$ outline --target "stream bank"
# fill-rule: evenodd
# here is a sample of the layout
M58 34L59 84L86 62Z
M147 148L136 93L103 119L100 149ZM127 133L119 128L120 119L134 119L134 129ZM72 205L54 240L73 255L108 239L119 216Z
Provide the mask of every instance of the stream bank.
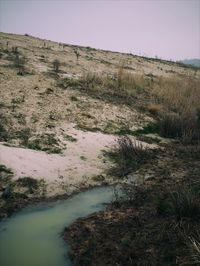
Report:
M152 173L150 178L146 180L142 187L136 187L129 184L123 198L117 197L115 201L105 210L85 218L81 218L65 229L64 239L71 245L70 257L74 264L80 266L86 266L90 265L101 266L113 266L117 265L124 266L137 266L156 265L160 266L175 265L200 265L200 255L196 247L200 244L199 232L200 210L200 187L199 178L200 170L199 157L190 156L183 153L182 147L177 144L172 146L168 146L168 150L165 151L160 158L156 158L151 168Z

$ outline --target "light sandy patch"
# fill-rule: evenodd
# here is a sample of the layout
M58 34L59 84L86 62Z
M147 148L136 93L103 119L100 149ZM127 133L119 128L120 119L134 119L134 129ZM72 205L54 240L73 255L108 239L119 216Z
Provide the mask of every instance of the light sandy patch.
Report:
M63 151L63 154L47 154L46 152L16 147L10 147L0 144L0 164L3 164L14 171L14 178L16 179L20 177L32 177L39 180L44 179L47 185L47 190L48 196L65 193L70 193L77 189L77 187L87 185L94 185L93 177L99 175L105 175L107 169L111 166L111 162L104 157L103 152L105 150L111 149L116 143L117 138L115 135L92 132L87 132L76 129L74 124L67 124L62 126L63 134L72 137L74 141L66 140L65 141L67 149ZM143 146L148 146L152 148L155 146L141 142Z
M76 142L67 142L67 148L62 155L54 154L48 154L42 151L36 151L29 149L3 146L1 143L0 148L0 163L5 165L14 171L16 179L20 177L29 176L38 179L44 179L48 186L48 195L57 194L55 193L62 194L66 189L73 190L80 184L84 182L88 182L88 185L92 183L91 177L104 173L109 163L103 157L102 150L106 149L112 145L115 137L113 136L100 133L85 132L74 129L72 133L77 140Z

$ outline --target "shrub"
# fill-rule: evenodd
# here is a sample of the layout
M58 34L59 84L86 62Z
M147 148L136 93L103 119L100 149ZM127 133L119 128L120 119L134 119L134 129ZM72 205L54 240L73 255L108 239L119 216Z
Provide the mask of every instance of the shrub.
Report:
M55 59L52 64L53 64L53 69L57 74L59 71L60 65L61 65L60 61L57 59Z
M150 150L143 146L141 142L136 141L136 140L132 141L130 137L126 136L122 137L117 140L117 145L113 151L107 152L106 153L111 159L115 164L115 166L110 170L110 174L112 174L116 176L125 176L129 173L137 168L140 164L145 162L147 159L152 157L152 153Z
M150 105L149 103L148 110L152 115L158 115L158 113L162 110L162 106L160 104L152 103Z
M18 131L18 136L21 140L21 144L25 146L27 146L29 141L29 139L31 135L31 129L29 128L24 128L20 131Z
M200 140L200 126L196 117L184 114L181 115L177 113L166 113L161 115L158 121L159 130L161 135L165 137L174 138L179 138L185 143L191 143Z
M200 141L200 115L199 111L200 93L200 83L198 79L193 79L186 77L181 77L173 76L169 78L158 78L154 84L152 92L156 98L156 102L162 104L164 112L160 112L160 116L158 120L161 135L165 137L179 138L185 143L192 143Z
M187 243L189 256L187 257L187 261L184 262L184 264L182 263L181 265L196 265L200 265L200 234L198 233L194 239L194 237L190 237L189 236L188 241Z
M193 227L189 229L190 232L188 233L188 228L182 227L184 228L178 228L179 235L180 239L185 244L185 248L184 253L182 256L178 257L177 263L181 266L185 266L192 265L196 266L200 265L200 233L198 229L198 228Z
M19 53L18 48L19 47L12 47L12 53L14 54L18 54Z
M14 56L13 61L14 61L14 65L18 70L18 74L20 75L24 75L25 71L25 63L26 61L24 57L19 55L18 53Z
M171 212L175 215L177 220L180 221L181 219L186 217L196 219L200 216L200 202L199 195L198 195L191 190L191 188L185 189L187 188L182 188L171 194L170 201L170 205L169 205Z
M0 173L3 172L9 174L13 174L13 171L5 166L5 165L0 164Z
M39 187L39 183L38 180L35 179L30 177L22 177L24 178L20 178L16 181L20 186L25 187L27 187L29 189L30 193L33 193L36 189L37 191Z
M169 113L167 114L162 114L162 115L159 120L159 126L160 134L165 137L180 137L182 136L184 127L182 118L178 114L174 113Z
M80 54L76 48L74 51L74 52L76 56L77 60L77 62L80 56Z
M189 186L183 185L181 187L177 187L177 189L173 192L168 194L162 199L158 199L157 204L157 211L159 214L163 214L174 215L177 221L179 221L185 218L190 218L194 220L199 219L200 215L200 185L193 183L195 184Z
M4 126L5 125L0 124L0 140L3 141L7 141L9 137L9 135L7 131Z

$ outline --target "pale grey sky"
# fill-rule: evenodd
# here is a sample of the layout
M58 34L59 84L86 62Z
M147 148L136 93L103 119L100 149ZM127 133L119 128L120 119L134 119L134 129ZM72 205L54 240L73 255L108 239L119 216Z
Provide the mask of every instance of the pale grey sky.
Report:
M176 60L188 58L200 58L200 0L134 0L124 1L94 0L88 1L84 0L80 1L60 0L0 0L0 31L14 33L23 34L27 33L34 36L56 41L61 42L94 47L103 49L144 55L152 57L156 55L164 59L171 59Z

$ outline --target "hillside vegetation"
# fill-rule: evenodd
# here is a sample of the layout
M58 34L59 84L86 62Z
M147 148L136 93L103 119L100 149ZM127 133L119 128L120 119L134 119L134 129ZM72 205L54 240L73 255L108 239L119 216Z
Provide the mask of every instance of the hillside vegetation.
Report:
M2 218L28 203L54 196L68 195L77 190L93 186L113 184L117 186L114 201L105 211L77 221L65 230L65 239L71 243L71 258L78 265L185 265L200 265L200 235L199 231L200 205L200 79L200 69L173 62L102 50L53 42L29 36L0 33L0 142L1 161L0 174L0 205ZM13 159L17 158L18 165L14 164ZM48 167L41 163L48 162ZM33 162L28 158L34 158L34 168Z

